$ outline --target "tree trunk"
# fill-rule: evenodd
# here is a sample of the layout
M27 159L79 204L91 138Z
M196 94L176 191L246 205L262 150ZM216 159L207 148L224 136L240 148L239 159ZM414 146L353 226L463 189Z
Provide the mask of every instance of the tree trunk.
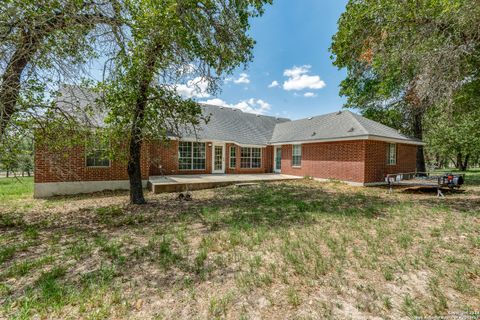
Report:
M455 167L460 170L461 169L462 159L462 155L459 151L459 153L457 153L456 160L454 163Z
M135 204L144 204L146 203L143 192L141 168L142 131L142 125L146 103L148 86L141 84L139 89L140 93L137 99L131 131L129 145L129 158L127 170L129 176L130 188L130 203Z
M138 139L138 134L135 133L141 130L137 128L132 128L132 136L130 140L129 154L129 158L127 170L128 171L130 186L130 203L135 204L144 204L146 203L143 192L142 180L141 167L141 155L142 141Z
M422 122L423 116L423 112L418 111L414 113L413 123L413 127L414 137L421 140L423 139L423 127ZM423 146L418 146L417 148L416 159L416 171L419 172L426 172L425 158L424 154L424 150Z
M26 32L23 36L22 42L12 56L5 70L0 88L0 141L2 140L7 126L14 113L21 86L21 77L24 70L31 59L36 52L40 37L33 36Z
M468 153L465 157L464 161L462 162L460 162L460 170L462 171L466 171L468 167L468 164L470 156Z
M130 202L133 204L145 204L146 202L144 198L141 176L141 151L143 138L142 133L144 121L144 117L145 109L147 104L149 87L154 75L157 56L161 50L160 45L154 43L146 56L147 60L145 61L144 68L138 73L140 78L131 131L129 151L129 159L127 171L128 171L130 184Z

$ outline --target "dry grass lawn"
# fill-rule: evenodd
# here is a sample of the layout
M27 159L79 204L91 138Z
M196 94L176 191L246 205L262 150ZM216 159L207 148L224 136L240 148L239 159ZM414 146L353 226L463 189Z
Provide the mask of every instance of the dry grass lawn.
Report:
M0 182L0 318L18 318L99 319L103 318L206 319L220 318L233 319L395 319L463 312L474 316L480 309L480 172L473 172L465 192L449 194L445 199L437 199L434 193L426 194L397 192L388 195L385 188L357 188L334 182L328 184L305 180L240 188L230 187L193 192L193 202L175 201L175 194L148 195L149 204L141 207L126 205L128 198L124 191L44 200L31 200L31 180L25 180L20 188L14 180Z

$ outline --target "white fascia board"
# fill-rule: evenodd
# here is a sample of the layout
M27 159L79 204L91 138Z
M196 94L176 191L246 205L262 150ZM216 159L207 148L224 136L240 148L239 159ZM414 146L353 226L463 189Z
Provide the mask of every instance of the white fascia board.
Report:
M225 143L234 144L243 147L251 147L264 148L268 146L266 144L262 145L256 144L244 144L233 141L225 140L219 140L205 139L185 138L172 137L168 137L168 139L189 142L199 142L210 143L227 144Z
M372 135L362 135L360 136L347 137L335 138L330 138L313 140L297 141L287 141L281 142L271 143L271 145L275 145L298 144L302 144L317 143L328 142L349 141L366 140L385 141L383 142L395 143L406 144L419 145L423 146L426 143L419 141L390 138Z

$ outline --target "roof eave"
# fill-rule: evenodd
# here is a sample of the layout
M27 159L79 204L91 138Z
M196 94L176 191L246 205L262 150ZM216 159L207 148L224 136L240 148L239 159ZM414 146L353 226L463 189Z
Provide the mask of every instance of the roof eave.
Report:
M222 140L214 139L202 138L186 137L168 136L167 138L170 140L175 140L189 142L195 142L210 143L233 144L244 147L266 147L268 144L245 143L237 142L239 141L227 140Z
M421 141L410 139L402 139L372 135L360 135L358 136L341 137L333 138L318 139L306 140L300 140L278 141L268 143L271 145L296 144L316 143L329 142L347 141L358 140L372 140L388 142L392 143L396 143L409 144L423 146L426 144Z

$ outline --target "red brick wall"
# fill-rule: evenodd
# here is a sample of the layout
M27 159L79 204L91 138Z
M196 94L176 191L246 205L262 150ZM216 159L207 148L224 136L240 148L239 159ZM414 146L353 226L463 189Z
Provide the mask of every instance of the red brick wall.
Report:
M416 152L417 148L415 145L397 144L397 165L387 165L387 149L388 143L382 141L363 140L359 141L348 141L302 144L302 162L301 167L296 168L291 166L292 156L292 145L282 145L282 164L281 173L299 176L310 176L318 178L330 178L348 181L367 183L384 181L385 174L389 173L410 172L414 172L416 167Z
M269 173L272 172L273 146L262 147L262 153L261 168L240 168L241 148L240 146L233 144L226 144L226 173L239 174ZM236 149L236 168L230 168L230 147L235 145Z
M35 152L35 182L39 183L46 182L91 181L127 180L128 176L125 162L118 160L111 161L111 166L107 168L99 168L85 167L86 157L85 148L82 146L75 147L61 152L49 152L47 147L42 146L37 146ZM206 142L206 170L179 170L178 165L178 141L171 141L167 143L162 143L158 141L152 141L143 143L142 150L142 179L147 179L151 175L159 175L163 172L168 175L173 174L207 174L212 172L212 143ZM237 145L237 166L234 170L229 168L229 146L233 144L226 144L225 155L225 165L226 173L261 173L272 172L273 147L269 146L262 149L262 168L254 169L244 169L240 168L240 147Z
M111 161L110 167L86 167L86 156L85 147L81 146L66 149L61 152L55 151L49 151L48 147L40 145L36 145L35 150L35 170L34 179L35 183L58 182L81 181L100 181L123 180L128 180L127 166L126 162L119 160ZM145 145L142 149L141 165L142 175L142 179L148 179L148 151Z
M178 161L178 141L172 140L167 143L156 141L149 142L149 153L150 157L149 161L150 165L150 175L159 175L163 172L159 168L159 164L165 170L165 174L169 175L178 174L204 174L211 173L212 169L212 142L206 142L206 170L179 170Z
M302 163L300 168L292 167L292 145L282 145L282 173L299 176L310 176L320 178L332 178L342 180L358 182L382 182L386 173L415 172L416 153L417 147L413 145L397 144L397 165L387 165L386 155L388 143L380 141L363 140L361 141L348 141L302 144ZM107 168L93 168L85 166L85 149L82 145L60 152L50 152L45 146L37 145L35 151L35 182L92 181L127 180L128 176L125 162L117 160L111 162L111 166ZM141 165L142 169L142 179L147 179L149 175L157 175L161 173L159 169L160 163L166 174L189 174L212 173L212 143L206 143L206 170L178 170L178 141L171 141L168 145L158 142L147 142L143 144ZM226 173L268 173L273 171L273 146L262 147L262 167L257 169L240 169L240 146L236 145L236 168L232 169L229 166L230 154L228 148L234 144L226 144L225 155Z
M387 153L388 143L380 141L366 140L366 156L367 154L365 165L365 182L379 182L384 181L385 174L395 173L416 172L416 159L417 145L397 144L397 158L396 165L387 165Z
M365 147L364 141L343 141L339 142L311 143L302 145L302 161L300 167L292 167L292 145L283 145L282 150L281 173L286 174L300 176L309 176L328 179L330 178L348 181L363 182Z

